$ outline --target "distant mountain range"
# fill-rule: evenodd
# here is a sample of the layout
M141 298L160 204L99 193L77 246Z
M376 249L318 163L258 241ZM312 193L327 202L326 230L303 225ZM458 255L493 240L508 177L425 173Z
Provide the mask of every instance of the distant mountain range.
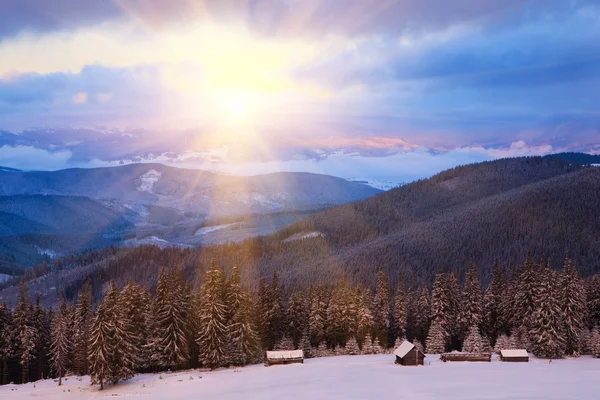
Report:
M369 186L329 176L305 173L280 173L247 177L228 176L197 170L180 169L158 164L132 164L113 168L71 169L52 172L28 172L0 169L0 261L4 256L4 263L29 264L39 261L45 255L63 254L114 244L127 244L152 243L167 247L174 244L186 246L240 239L257 234L264 234L318 210L336 205L364 199L381 191Z
M549 259L554 267L560 267L567 251L582 275L588 276L600 270L600 169L560 157L528 157L505 159L453 168L427 179L414 182L370 197L364 200L333 207L289 224L265 237L249 239L241 243L225 246L217 245L188 250L167 249L162 251L153 247L120 250L75 261L67 261L69 270L36 285L32 290L47 294L48 302L56 297L53 288L60 279L69 295L76 294L85 274L92 274L97 293L108 279L115 279L122 285L131 277L146 285L154 286L160 268L177 260L185 279L193 280L199 263L206 267L214 257L226 269L239 262L244 268L243 278L250 284L256 283L260 272L269 275L277 268L282 283L294 288L296 284L313 282L334 283L343 277L370 285L375 283L377 269L382 265L393 284L399 273L403 273L408 283L431 284L433 276L440 268L453 271L462 279L469 262L477 262L484 285L488 281L492 264L496 258L510 269L522 262L529 250L535 259ZM0 292L0 298L11 298L16 292L16 287ZM44 225L44 220L35 220L37 224Z

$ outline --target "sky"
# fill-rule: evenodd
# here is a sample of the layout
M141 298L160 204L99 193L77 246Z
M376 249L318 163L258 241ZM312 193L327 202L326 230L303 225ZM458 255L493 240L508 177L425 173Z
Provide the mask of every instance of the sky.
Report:
M281 171L307 171L361 179L388 179L401 182L422 178L456 165L496 158L567 151L600 152L600 2L588 0L376 0L180 0L0 0L0 166L22 169L53 169L115 165L133 162L156 162L233 174L254 174Z

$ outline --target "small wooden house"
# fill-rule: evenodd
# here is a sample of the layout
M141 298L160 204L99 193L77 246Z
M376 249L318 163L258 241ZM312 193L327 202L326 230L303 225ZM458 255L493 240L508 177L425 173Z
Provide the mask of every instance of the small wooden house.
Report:
M440 360L444 362L468 362L466 361L475 362L491 362L491 353L469 353L453 352L451 353L445 353L440 356Z
M419 350L415 346L415 345L405 340L394 352L395 358L395 363L400 365L407 366L411 366L424 365L424 361L425 355Z
M522 349L512 349L510 350L501 350L499 356L500 361L507 362L529 362L529 356L526 350Z
M293 350L271 351L265 351L264 363L267 367L271 365L283 364L298 363L303 363L304 358L303 354L303 350Z

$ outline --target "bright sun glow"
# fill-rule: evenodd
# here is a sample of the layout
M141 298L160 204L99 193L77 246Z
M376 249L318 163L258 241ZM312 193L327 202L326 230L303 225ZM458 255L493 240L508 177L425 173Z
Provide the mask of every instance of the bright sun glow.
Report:
M227 110L230 116L236 118L241 118L247 116L249 110L248 107L248 101L247 96L242 94L238 94L233 96L226 101Z

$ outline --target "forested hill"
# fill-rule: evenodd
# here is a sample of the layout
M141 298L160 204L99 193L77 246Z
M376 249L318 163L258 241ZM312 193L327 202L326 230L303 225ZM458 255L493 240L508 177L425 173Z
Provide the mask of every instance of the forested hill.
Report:
M161 266L178 263L185 278L194 281L196 269L204 271L213 257L226 271L236 262L241 265L243 279L254 286L261 271L268 277L276 268L287 291L312 282L335 283L342 277L368 285L374 286L377 268L382 265L393 286L400 271L407 279L430 285L436 272L441 268L454 272L461 281L470 261L478 263L483 285L488 283L492 262L497 258L510 269L522 261L529 249L534 258L549 258L553 266L560 266L567 251L582 275L588 276L600 270L600 169L549 158L529 157L500 160L454 168L432 177L375 196L366 200L333 208L298 222L270 236L250 239L242 243L208 247L192 250L146 248L115 250L87 258L58 261L59 267L68 270L57 276L45 278L36 291L51 293L44 287L55 288L58 281L67 295L76 293L85 273L92 274L94 288L98 288L109 279L115 278L121 286L131 277L152 287ZM0 291L0 298L11 298L11 293Z

